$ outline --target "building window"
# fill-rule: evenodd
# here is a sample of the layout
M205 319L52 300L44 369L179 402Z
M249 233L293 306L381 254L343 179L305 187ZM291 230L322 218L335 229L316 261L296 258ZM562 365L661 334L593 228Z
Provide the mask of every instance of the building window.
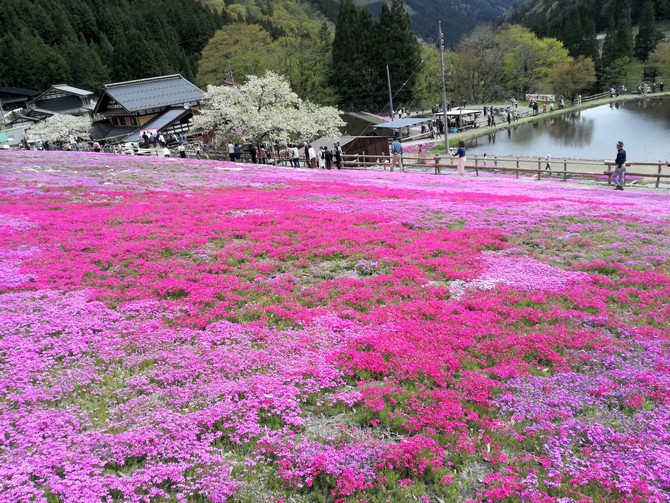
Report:
M112 124L114 125L118 125L118 121L116 117L112 117L111 120Z
M137 125L138 123L137 118L135 117L131 117L130 119L131 125Z
M120 125L126 125L126 122L124 117L120 117L119 120Z

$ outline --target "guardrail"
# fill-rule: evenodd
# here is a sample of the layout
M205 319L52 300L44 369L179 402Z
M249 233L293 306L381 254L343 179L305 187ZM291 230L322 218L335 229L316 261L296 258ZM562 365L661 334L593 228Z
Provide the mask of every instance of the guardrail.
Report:
M521 174L534 175L539 179L546 178L560 178L564 181L579 178L590 178L606 180L610 186L614 161L584 161L541 157L535 158L510 157L488 158L481 156L469 156L465 169L479 176L480 172L503 173L512 173L517 179ZM415 155L403 154L401 171L414 171L431 172L439 176L444 171L457 169L456 157L452 156L424 153ZM670 168L667 161L656 162L627 162L626 178L654 178L657 189L662 179L670 179ZM391 156L357 155L343 155L343 167L347 169L363 169L378 168L385 169L390 167Z

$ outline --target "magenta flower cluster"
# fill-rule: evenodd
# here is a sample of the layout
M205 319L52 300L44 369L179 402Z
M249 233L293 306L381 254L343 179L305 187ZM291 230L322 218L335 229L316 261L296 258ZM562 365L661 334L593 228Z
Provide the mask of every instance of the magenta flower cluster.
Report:
M612 192L593 187L492 177L475 178L372 171L325 172L205 161L57 152L4 152L0 154L0 462L0 502L199 501L292 501L314 495L332 501L396 501L653 502L670 502L670 232L667 195L641 191Z

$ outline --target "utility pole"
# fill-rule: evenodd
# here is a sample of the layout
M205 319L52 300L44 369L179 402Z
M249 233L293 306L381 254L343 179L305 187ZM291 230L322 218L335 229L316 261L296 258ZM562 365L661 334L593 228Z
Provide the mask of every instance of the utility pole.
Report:
M393 122L395 113L394 112L392 96L391 84L390 77L390 73L388 65L386 65L387 77L388 88L389 98L389 109L390 117Z
M3 104L1 98L0 99L0 115L2 119L2 125L5 126L6 126L5 112L4 111Z
M441 64L441 78L442 88L441 92L444 127L445 135L444 133L445 151L446 155L449 155L449 142L448 138L449 130L449 125L447 113L447 107L446 88L445 75L444 52L444 44L443 35L441 27L441 21L438 22L439 30L440 56Z

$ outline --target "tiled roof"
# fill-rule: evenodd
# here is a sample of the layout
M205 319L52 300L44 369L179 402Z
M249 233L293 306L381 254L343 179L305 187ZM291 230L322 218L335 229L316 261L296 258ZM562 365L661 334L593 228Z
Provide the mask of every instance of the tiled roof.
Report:
M176 74L167 76L109 84L105 86L105 93L130 112L142 110L196 102L203 99L204 95L203 91L180 75Z
M53 85L52 88L60 90L64 92L80 96L89 96L93 94L93 92L74 87L64 84L60 84L58 85Z
M124 141L128 135L130 135L138 130L137 126L115 126L107 122L97 123L90 128L89 133L92 139L97 140L102 140L104 139L112 141Z
M127 137L125 141L139 141L141 137L141 131L152 129L159 131L174 121L178 119L183 115L190 112L182 108L174 108L168 110L143 126Z

